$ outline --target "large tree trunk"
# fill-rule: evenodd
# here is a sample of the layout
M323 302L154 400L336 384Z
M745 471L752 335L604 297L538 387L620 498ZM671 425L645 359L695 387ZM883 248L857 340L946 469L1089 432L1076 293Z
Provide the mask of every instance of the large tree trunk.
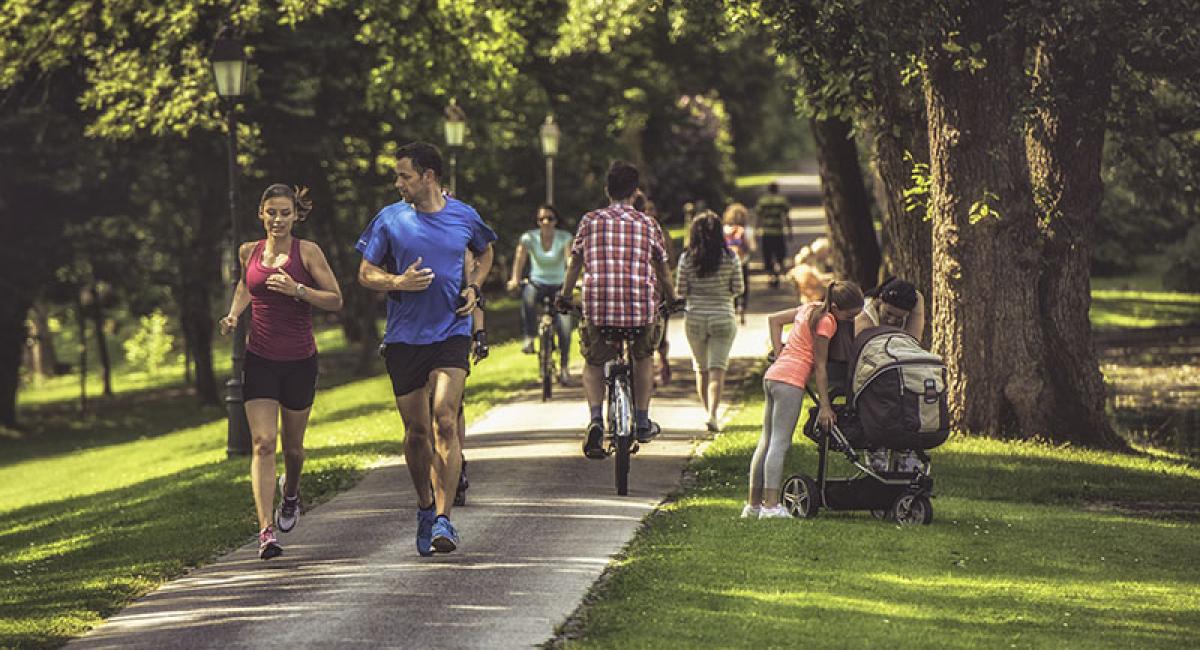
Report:
M874 141L877 167L886 200L883 206L882 248L885 273L912 282L927 299L932 295L932 227L925 208L908 209L905 192L914 185L913 177L914 165L929 163L929 143L924 104L917 92L901 87L898 78L885 78L875 85L881 128L876 129Z
M1111 47L1083 54L1079 47L1100 21L1075 13L1074 18L1061 22L1052 17L1046 23L1035 59L1035 96L1042 98L1026 142L1034 193L1043 221L1045 243L1039 297L1045 341L1044 360L1054 398L1054 437L1057 441L1113 448L1126 447L1105 416L1105 388L1097 361L1090 320L1090 261L1092 228L1098 216L1104 187L1100 174L1114 60Z
M962 69L963 54L932 46L924 53L928 71L925 77L932 179L929 209L933 224L933 269L934 349L944 357L948 367L951 420L955 429L974 434L1027 437L1051 434L1051 391L1043 358L1044 341L1040 328L1038 284L1041 254L1019 114L1023 46L1011 31L996 31L1005 22L1002 3L976 3L963 10L957 38L959 43L979 43L977 57L987 63L981 70Z
M812 127L818 156L822 193L834 265L840 275L853 280L865 287L873 286L877 282L881 257L871 214L871 198L865 184L850 123L839 119L813 120Z
M16 401L19 384L21 359L27 335L25 324L26 317L31 301L21 295L11 296L0 302L0 426L14 429L18 427Z

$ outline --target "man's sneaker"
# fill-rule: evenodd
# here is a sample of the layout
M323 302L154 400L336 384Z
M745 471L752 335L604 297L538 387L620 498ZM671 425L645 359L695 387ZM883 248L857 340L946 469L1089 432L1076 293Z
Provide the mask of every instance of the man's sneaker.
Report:
M656 422L650 421L648 426L644 427L638 426L636 433L636 438L639 443L648 443L656 438L661 432L661 428Z
M444 514L437 517L432 527L432 545L435 550L440 553L450 553L456 549L460 541L456 530L451 522Z
M604 459L607 455L603 448L604 427L601 421L597 420L592 420L587 429L587 438L583 446L583 452L586 457L590 459Z
M299 493L292 497L287 497L284 490L285 480L285 475L281 475L278 482L279 492L281 497L280 504L276 510L275 515L275 521L278 528L281 533L287 533L291 531L297 523L300 510L300 500Z
M424 556L431 556L433 552L432 542L434 525L437 518L435 506L431 505L428 509L418 509L417 518L417 533L416 544L419 555Z
M273 526L269 525L261 531L259 536L260 546L259 557L263 560L274 558L282 554L282 548L279 544L275 535Z
M466 492L469 487L469 483L466 472L467 462L464 457L461 464L461 472L453 502L455 506L464 506L466 502Z
M761 508L760 506L747 503L744 506L741 512L740 519L755 519L759 518Z
M774 507L761 507L758 514L758 519L783 518L790 518L791 516L785 507L781 504Z

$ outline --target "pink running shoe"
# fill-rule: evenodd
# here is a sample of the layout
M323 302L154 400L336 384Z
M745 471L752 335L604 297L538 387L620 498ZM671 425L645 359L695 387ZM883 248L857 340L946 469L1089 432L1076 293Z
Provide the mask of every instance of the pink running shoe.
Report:
M274 530L274 526L269 525L261 531L259 535L260 547L259 557L263 560L274 558L282 554L282 548L278 543Z

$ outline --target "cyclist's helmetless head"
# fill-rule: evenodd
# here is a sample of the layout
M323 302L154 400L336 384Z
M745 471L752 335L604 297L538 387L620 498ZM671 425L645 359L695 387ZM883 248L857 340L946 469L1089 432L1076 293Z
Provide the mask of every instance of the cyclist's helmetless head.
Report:
M614 161L608 171L606 185L606 193L611 201L623 201L631 198L637 190L640 179L638 169L632 165L623 161Z

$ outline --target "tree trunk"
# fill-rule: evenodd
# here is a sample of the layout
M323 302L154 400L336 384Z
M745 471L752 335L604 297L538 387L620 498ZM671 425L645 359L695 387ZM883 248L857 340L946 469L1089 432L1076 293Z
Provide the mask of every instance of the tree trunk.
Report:
M1005 24L1003 3L977 3L963 10L957 36L945 35L947 40L979 44L978 59L987 62L981 70L962 65L963 53L932 46L925 53L925 84L931 159L930 211L933 230L933 348L945 359L948 370L950 414L954 428L973 434L1027 437L1050 434L1051 392L1044 361L1037 286L1041 263L1041 251L1020 124L1019 101L1022 96L1022 45L1011 29L997 32L995 26Z
M111 360L108 352L106 336L104 330L104 315L99 296L93 290L93 297L95 301L88 311L93 323L94 334L97 341L98 353L101 364L103 381L103 396L108 397L113 397Z
M1098 20L1077 15L1071 20L1060 22L1051 17L1044 28L1035 59L1035 96L1043 98L1026 140L1034 195L1043 218L1045 244L1039 298L1045 340L1044 359L1054 399L1054 440L1116 449L1127 447L1105 416L1105 389L1096 354L1089 317L1090 301L1090 261L1092 228L1098 216L1104 187L1100 174L1114 61L1113 49L1107 48L1085 55L1073 51L1097 25Z
M32 335L34 342L32 349L32 369L36 375L46 377L52 377L57 374L58 360L54 344L53 335L50 331L46 306L39 301L35 301L32 305L31 311L33 327Z
M27 313L32 302L20 295L0 301L0 426L14 429L18 428L16 401L19 386L21 358L27 335L25 323Z
M882 128L876 129L874 141L877 167L886 198L883 211L883 260L886 274L912 282L927 299L932 295L932 226L925 208L907 210L905 191L914 186L913 169L915 164L929 164L929 141L923 102L916 92L905 88L896 79L876 84L876 95ZM927 303L927 318L933 317Z
M813 120L812 126L818 157L823 201L835 268L841 276L855 281L866 288L877 283L881 258L870 210L871 198L866 188L850 124L840 119Z
M180 314L185 341L194 361L196 393L202 403L216 405L221 404L221 398L213 367L212 342L214 325L207 288L205 283L186 281L177 286Z

